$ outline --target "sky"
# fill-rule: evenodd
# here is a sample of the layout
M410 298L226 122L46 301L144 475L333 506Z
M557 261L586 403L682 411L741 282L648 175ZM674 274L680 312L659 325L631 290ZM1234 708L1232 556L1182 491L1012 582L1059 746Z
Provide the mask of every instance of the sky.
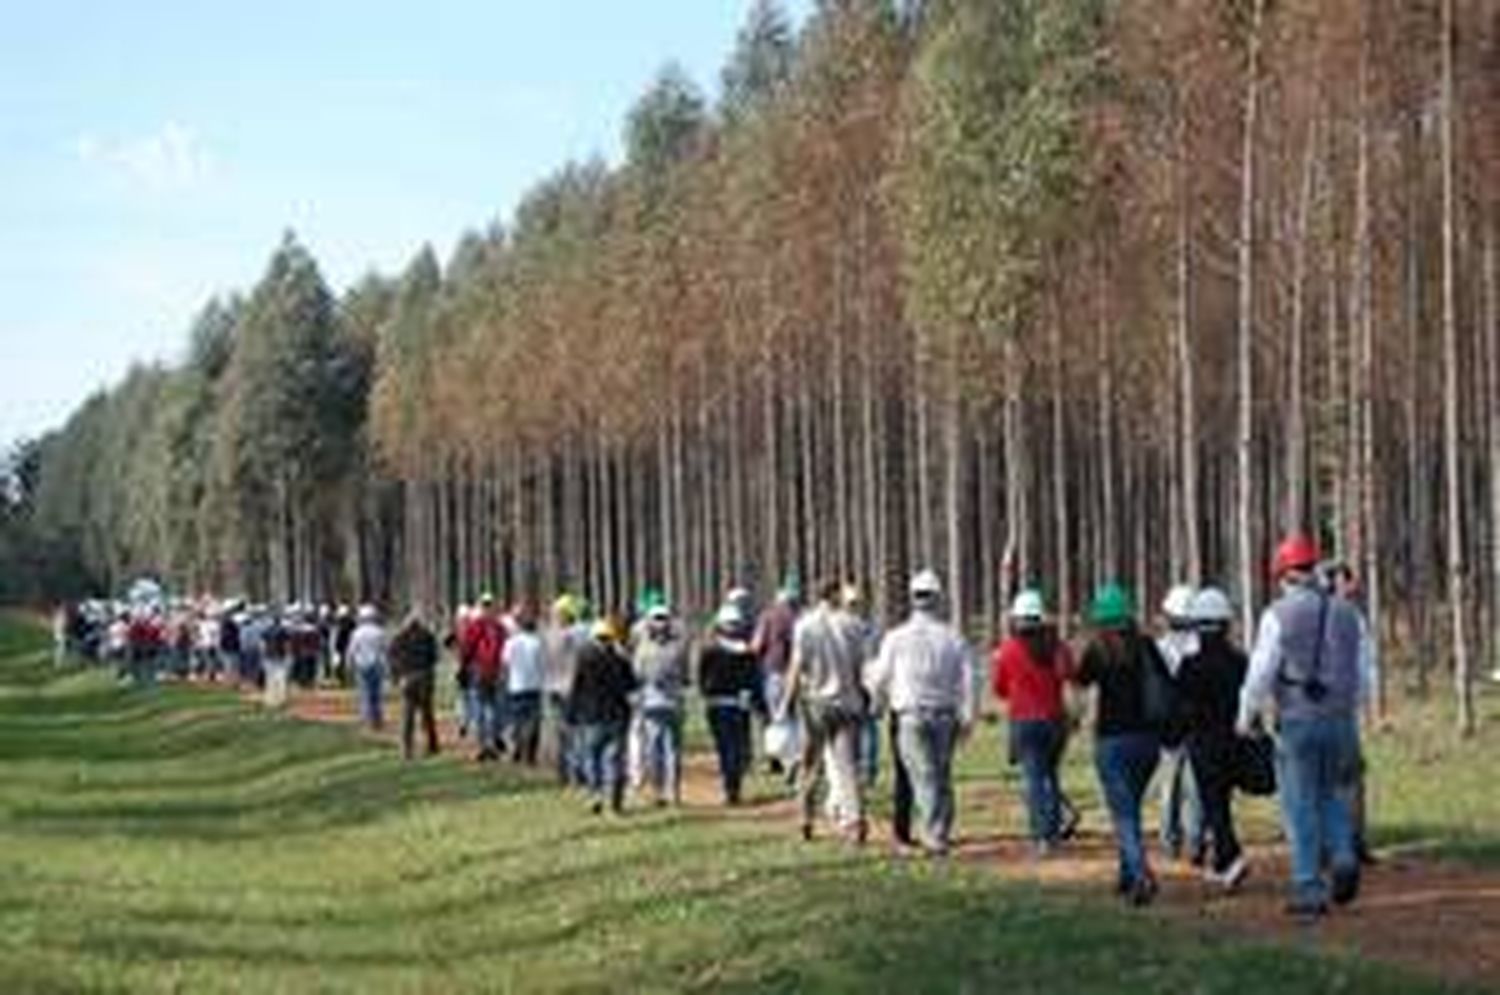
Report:
M428 241L445 257L463 231L505 218L528 187L566 161L598 154L617 161L625 113L665 62L676 59L710 95L752 0L427 0L417 4L387 0L131 0L52 0L7 6L0 38L0 447L58 426L86 395L117 380L137 361L175 360L184 352L191 317L214 294L252 286L288 227L316 255L331 285L341 290L371 269L395 273ZM812 0L788 0L783 7L800 19Z

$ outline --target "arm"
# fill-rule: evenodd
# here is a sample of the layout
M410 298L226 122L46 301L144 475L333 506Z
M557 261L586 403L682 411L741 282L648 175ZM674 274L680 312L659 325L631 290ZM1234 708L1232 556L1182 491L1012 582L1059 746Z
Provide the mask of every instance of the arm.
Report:
M1005 643L996 650L991 659L991 689L996 698L1006 701L1009 697L1010 685L1009 661L1010 657L1008 652L1009 644Z
M1239 712L1236 727L1241 734L1248 734L1256 717L1264 711L1272 696L1277 675L1282 664L1281 633L1279 622L1274 613L1267 611L1260 622L1241 695Z
M954 650L958 653L961 679L961 697L959 705L959 718L962 730L967 730L972 727L975 714L976 700L974 654L968 645L960 639L954 643Z
M865 686L871 698L871 706L874 711L884 711L889 705L889 691L894 669L894 656L891 638L889 634L881 643L876 658L866 670L864 677Z

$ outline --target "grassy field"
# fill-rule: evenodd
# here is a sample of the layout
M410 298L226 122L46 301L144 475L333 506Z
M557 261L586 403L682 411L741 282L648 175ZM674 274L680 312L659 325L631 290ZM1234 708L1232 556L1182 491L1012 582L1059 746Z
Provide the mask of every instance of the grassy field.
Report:
M1405 992L1445 990L1393 969L1186 928L1157 914L1129 914L1092 888L1073 891L1006 881L980 867L889 860L879 847L862 856L833 844L803 846L781 824L694 811L594 818L577 799L504 769L482 771L453 759L406 766L391 748L344 729L262 714L227 693L168 686L149 693L121 689L100 672L55 672L40 633L0 618L0 992L107 991L668 991L687 990L1067 992ZM1400 787L1383 794L1386 840L1451 840L1457 853L1490 860L1500 849L1484 831L1500 813L1493 785L1495 744L1476 747L1460 778L1430 776L1444 755L1434 739L1427 754L1394 734L1375 747L1399 772ZM965 775L971 785L1000 768L996 731L986 730L967 753Z

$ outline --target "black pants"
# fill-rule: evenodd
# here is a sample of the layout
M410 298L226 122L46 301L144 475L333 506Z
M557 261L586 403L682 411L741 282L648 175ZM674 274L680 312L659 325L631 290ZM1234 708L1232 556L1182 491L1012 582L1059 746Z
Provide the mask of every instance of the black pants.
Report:
M1212 870L1223 874L1241 855L1242 851L1235 831L1232 808L1236 754L1236 740L1233 732L1222 730L1191 735L1187 742L1188 756L1197 785L1205 826L1211 839L1213 855Z
M911 826L912 822L913 795L910 777L902 758L898 742L898 719L893 711L888 717L888 738L893 770L893 835L896 841L905 845L914 845Z
M434 676L429 673L423 675L407 678L402 685L402 743L403 755L409 759L413 754L416 724L420 717L427 739L427 751L429 755L439 752L439 745L434 712Z

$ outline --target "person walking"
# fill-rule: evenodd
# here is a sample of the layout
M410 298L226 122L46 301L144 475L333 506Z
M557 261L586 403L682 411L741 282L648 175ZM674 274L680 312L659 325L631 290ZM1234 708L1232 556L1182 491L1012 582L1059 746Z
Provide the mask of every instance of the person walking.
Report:
M1361 603L1361 587L1358 575L1346 561L1336 561L1321 568L1324 585L1330 592L1354 606L1359 615L1364 632L1363 643L1367 650L1362 659L1362 679L1364 687L1373 692L1379 681L1379 668L1378 643L1371 634L1369 622ZM1369 846L1367 825L1366 778L1368 768L1361 748L1357 783L1346 792L1346 803L1351 813L1356 854L1361 866L1373 866L1378 862ZM1361 704L1369 704L1367 695Z
M868 792L878 781L880 754L880 718L861 680L860 687L862 711L857 740L858 771L862 787ZM844 584L840 597L840 606L853 617L859 637L861 661L861 674L868 670L878 655L881 634L878 624L870 617L864 592L857 584Z
M436 635L426 623L420 611L413 610L390 641L388 653L392 676L400 685L402 697L402 754L408 761L414 757L414 743L417 721L421 722L426 739L428 757L437 754L440 748L434 709L436 670L440 656L440 648Z
M1195 650L1181 660L1176 679L1181 701L1185 732L1184 748L1194 776L1203 817L1212 846L1212 859L1205 873L1205 879L1233 893L1250 872L1237 836L1232 809L1239 745L1235 727L1241 692L1249 664L1245 654L1230 638L1235 609L1226 594L1217 588L1205 588L1195 594L1190 610L1198 635Z
M1205 861L1204 819L1190 759L1184 746L1163 748L1160 784L1160 842L1167 859L1178 860L1185 856L1193 866L1201 867ZM1182 660L1196 651L1198 636L1192 613L1195 589L1189 585L1180 584L1170 589L1161 606L1164 630L1157 640L1157 646L1170 676L1176 681Z
M271 708L282 708L287 702L292 658L291 635L277 612L269 610L264 619L264 623L258 634L260 662L264 680L263 699L265 706Z
M773 603L763 611L757 623L751 644L762 666L762 681L765 700L765 713L773 719L786 713L784 706L786 673L791 661L793 631L800 612L801 588L797 578L789 576L784 582ZM778 775L784 773L785 766L780 758L773 756L766 759L770 773Z
M885 635L871 676L870 693L879 702L887 702L897 718L899 755L911 778L915 811L920 824L921 845L931 856L947 855L951 846L955 812L952 772L953 757L960 740L968 735L974 715L973 663L971 649L956 630L939 617L943 599L942 583L932 570L924 570L913 577L909 587L912 609L910 620Z
M354 675L361 719L364 724L375 732L384 728L383 700L385 678L388 667L388 636L379 620L379 613L372 604L359 607L356 630L351 635L348 651L349 662Z
M1159 886L1148 862L1142 830L1142 803L1158 763L1164 735L1171 721L1171 680L1156 644L1137 628L1131 595L1118 584L1106 584L1097 591L1090 606L1089 620L1096 633L1081 657L1076 681L1082 686L1097 688L1095 719L1095 766L1115 833L1118 852L1118 892L1135 906L1148 905L1155 897Z
M1330 902L1344 906L1358 897L1360 871L1347 795L1357 782L1360 751L1358 717L1361 702L1368 694L1373 652L1359 613L1350 603L1323 590L1315 575L1319 556L1316 544L1306 535L1291 535L1278 546L1273 567L1281 593L1260 619L1237 717L1237 731L1247 736L1258 718L1273 704L1278 727L1277 778L1283 817L1292 850L1292 893L1286 911L1301 918L1326 915ZM1331 884L1324 876L1325 859L1331 868Z
M513 615L515 629L505 643L503 661L507 685L507 715L510 726L510 741L513 761L535 767L538 762L542 716L542 696L548 665L545 643L538 632L537 609L530 601L518 606Z
M585 609L583 599L571 594L563 594L553 604L551 624L545 634L547 671L545 677L547 707L552 724L557 778L563 786L582 786L584 781L573 729L566 705L576 670L578 653L588 638L588 627L584 621Z
M643 726L642 770L646 781L652 786L657 805L680 804L682 713L688 673L686 644L676 626L669 606L663 603L652 606L646 617L645 636L636 647L634 664L641 691L640 713Z
M749 619L741 608L732 603L726 603L716 616L713 637L699 655L698 684L704 703L707 723L715 745L724 803L731 806L739 805L742 799L743 781L751 761L751 714L763 708L760 668L749 643Z
M1006 703L1008 711L1008 752L1012 762L1020 764L1025 780L1028 817L1032 841L1038 856L1046 856L1063 837L1062 793L1058 773L1068 733L1068 720L1065 705L1065 687L1075 668L1069 648L1047 624L1045 600L1039 590L1024 590L1018 594L1009 611L1010 636L996 650L991 665L991 686L996 698Z
M481 762L493 761L501 756L503 749L500 726L502 705L501 696L507 689L502 682L504 648L507 636L500 619L494 596L486 592L480 600L478 613L464 629L460 652L463 658L468 660L472 669L473 692L477 713L477 759Z
M568 702L569 721L576 730L593 813L601 813L606 803L615 814L622 812L626 780L624 749L631 712L631 698L638 685L632 666L619 647L621 636L613 619L601 618L593 624L590 639L580 647L575 675Z
M830 808L839 820L839 830L860 844L865 841L867 830L857 755L859 730L865 710L861 681L864 659L863 632L856 617L841 606L842 583L830 580L819 586L816 605L795 624L792 655L787 675L783 708L800 719L802 731L801 776L798 789L802 820L801 831L804 840L812 840L819 793L826 778L830 795Z

